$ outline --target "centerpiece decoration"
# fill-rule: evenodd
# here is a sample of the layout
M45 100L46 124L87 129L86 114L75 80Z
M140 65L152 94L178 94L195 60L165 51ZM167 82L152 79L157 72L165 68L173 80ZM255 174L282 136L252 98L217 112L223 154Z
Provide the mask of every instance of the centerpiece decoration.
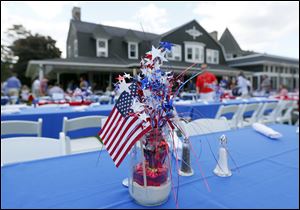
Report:
M158 48L152 46L152 50L146 53L142 58L140 64L140 73L133 77L126 73L117 77L116 90L120 95L118 100L105 123L99 132L99 136L117 167L121 164L125 157L130 151L130 156L131 164L129 182L129 192L135 201L142 205L149 206L160 205L168 199L171 189L172 182L171 181L171 156L174 144L173 137L174 128L180 129L178 122L178 118L173 106L173 99L178 95L179 91L187 81L182 81L184 73L187 69L180 74L176 76L170 71L166 72L161 69L162 63L167 61L166 54L171 51L172 44L167 42L161 42ZM190 79L194 78L199 72Z

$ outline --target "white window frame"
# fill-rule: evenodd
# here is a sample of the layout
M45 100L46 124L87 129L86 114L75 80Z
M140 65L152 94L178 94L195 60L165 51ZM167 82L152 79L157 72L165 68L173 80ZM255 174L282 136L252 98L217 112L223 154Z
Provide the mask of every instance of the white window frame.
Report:
M74 39L74 47L73 45L74 49L73 47L74 57L78 57L78 40L76 39Z
M204 63L204 50L205 44L198 42L185 42L185 60L186 62L199 63ZM192 59L188 59L188 53L187 55L188 48L191 48L192 50ZM199 50L199 57L198 59L194 58L196 57L196 53L195 53L198 48Z
M171 53L170 51L167 55L167 59L170 60L177 61L181 61L182 59L182 50L181 45L176 44L175 43L172 47ZM174 57L179 57L179 59L177 59Z
M219 64L219 51L214 49L206 49L206 62L212 64ZM210 55L211 59L211 60L208 59ZM213 60L216 58L216 61Z
M106 39L96 39L96 53L97 57L108 57L108 40ZM104 48L100 48L99 45L100 40L101 42L103 41L105 42L105 46L107 47ZM99 53L101 53L103 52L106 54L103 56Z
M134 42L128 42L128 58L131 59L138 59L138 43ZM130 54L131 51L130 46L133 45L134 45L136 50L135 51L135 56L131 56L131 52Z

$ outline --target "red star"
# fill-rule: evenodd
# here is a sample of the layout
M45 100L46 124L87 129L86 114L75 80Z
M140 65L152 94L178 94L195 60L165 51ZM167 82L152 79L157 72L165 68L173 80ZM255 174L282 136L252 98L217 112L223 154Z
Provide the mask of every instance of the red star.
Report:
M145 58L152 60L152 54L147 54L146 53Z
M116 78L119 82L120 81L124 80L124 77L120 75Z

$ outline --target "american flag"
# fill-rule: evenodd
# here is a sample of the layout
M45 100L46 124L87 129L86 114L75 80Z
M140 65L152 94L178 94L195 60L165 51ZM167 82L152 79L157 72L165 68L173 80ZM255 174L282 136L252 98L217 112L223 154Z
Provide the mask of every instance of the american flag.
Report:
M150 123L141 121L137 116L128 116L128 114L134 112L131 108L132 103L133 99L137 96L137 86L135 82L129 86L130 93L123 91L105 123L101 130L100 129L99 135L105 145L107 150L114 162L117 168L119 166L127 154L137 141L151 129Z

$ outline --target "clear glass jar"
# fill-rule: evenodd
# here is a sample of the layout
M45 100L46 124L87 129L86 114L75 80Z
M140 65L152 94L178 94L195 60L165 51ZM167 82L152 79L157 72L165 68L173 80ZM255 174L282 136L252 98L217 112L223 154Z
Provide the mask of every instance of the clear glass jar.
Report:
M169 153L171 150L166 137L169 135L164 135L160 129L153 129L148 133L138 142L136 144L131 151L131 165L129 183L129 192L133 199L138 203L145 206L155 206L160 205L165 202L168 198L171 190L171 180L170 175L171 165L171 153Z

